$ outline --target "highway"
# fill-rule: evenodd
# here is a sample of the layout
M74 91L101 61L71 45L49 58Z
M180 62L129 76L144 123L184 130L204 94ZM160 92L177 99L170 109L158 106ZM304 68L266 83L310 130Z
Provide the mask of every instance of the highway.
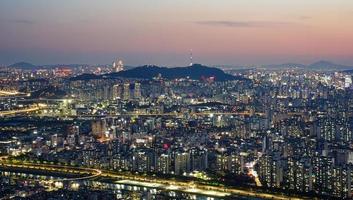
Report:
M12 91L0 90L0 96L20 96L27 95L29 94L19 92L17 91Z
M171 117L177 117L181 118L185 116L183 115L197 116L218 115L239 116L247 116L251 115L250 113L246 112L200 112L180 113L158 113L154 114L146 113L142 113L128 112L130 113L113 114L109 114L97 115L93 114L75 115L55 114L40 114L37 116L46 117L59 117L78 118L76 117L85 118L100 118L104 117L108 118L127 117L131 116L140 117L164 117L162 116ZM262 116L265 114L261 113L254 113L254 115Z
M111 171L80 167L72 167L57 165L42 164L26 163L8 163L2 159L0 166L3 168L9 168L13 170L20 169L33 169L41 171L45 173L56 172L71 174L85 174L86 176L78 178L66 179L61 179L64 181L72 181L84 179L90 179L94 178L101 177L109 178L115 180L115 178L117 183L155 188L191 193L223 197L224 196L228 196L232 194L236 195L269 199L282 200L288 199L297 200L301 199L295 197L280 195L248 190L238 189L232 187L216 186L202 184L194 182L177 180L167 179L151 176L145 176L122 172L115 172Z
M85 168L80 168L68 166L49 165L41 164L37 164L33 163L29 164L30 163L22 164L14 164L1 162L0 166L12 169L28 169L37 170L45 172L57 172L71 174L80 175L80 177L76 178L64 178L56 180L58 181L76 181L81 180L90 179L98 177L102 175L102 171L97 169Z
M38 103L40 104L36 104L28 108L16 110L2 111L0 111L0 116L14 115L17 114L33 112L38 111L47 107L47 105L45 104Z

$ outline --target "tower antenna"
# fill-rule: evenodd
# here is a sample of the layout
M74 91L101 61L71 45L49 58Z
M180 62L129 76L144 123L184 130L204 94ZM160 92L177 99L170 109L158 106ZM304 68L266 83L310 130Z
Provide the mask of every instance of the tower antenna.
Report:
M193 53L191 48L190 53L190 66L194 65L193 64Z

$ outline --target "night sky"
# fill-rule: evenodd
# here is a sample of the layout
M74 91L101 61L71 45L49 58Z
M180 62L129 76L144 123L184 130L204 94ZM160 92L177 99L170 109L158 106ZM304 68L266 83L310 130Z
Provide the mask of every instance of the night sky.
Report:
M289 62L309 63L324 59L343 64L353 65L353 0L347 0L162 0L29 0L0 0L0 64L10 64L20 61L25 61L37 64L81 63L94 64L103 64L110 63L117 58L123 59L126 64L133 65L152 64L174 66L188 66L190 49L192 48L195 62L212 65L217 64L249 65L254 64L269 64Z

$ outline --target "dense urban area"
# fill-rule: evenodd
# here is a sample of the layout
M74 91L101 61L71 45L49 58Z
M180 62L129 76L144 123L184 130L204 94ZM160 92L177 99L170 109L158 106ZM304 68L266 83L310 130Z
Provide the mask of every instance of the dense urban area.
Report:
M342 70L312 70L289 66L280 69L262 68L235 69L230 67L217 67L223 70L195 64L181 68L166 68L154 66L126 67L120 59L109 65L94 66L86 65L62 65L33 68L27 63L0 67L0 199L206 199L311 199L315 198L338 199L351 199L353 190L353 98L352 71ZM187 76L179 75L179 70L189 70Z

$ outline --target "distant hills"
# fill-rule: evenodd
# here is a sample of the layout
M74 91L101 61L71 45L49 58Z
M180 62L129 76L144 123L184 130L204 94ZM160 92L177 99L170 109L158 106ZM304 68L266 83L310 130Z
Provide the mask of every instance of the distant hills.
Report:
M319 61L314 63L310 65L309 64L309 68L316 69L321 69L325 70L323 69L332 70L342 70L353 69L353 66L348 66L334 63L327 61Z
M11 68L21 69L28 70L36 69L39 67L30 63L24 62L19 62L14 64L7 66Z
M148 74L142 74L145 76L152 76L156 75L155 72L162 73L163 77L170 78L177 78L181 76L177 73L181 73L183 75L190 73L188 76L195 79L194 75L198 76L202 74L197 74L197 67L207 67L197 64L190 67L180 67L170 68L154 66L145 66L133 68L134 67L124 67L130 70L119 72L119 76L130 77L135 77L139 74L134 74L136 70L145 72ZM328 61L323 60L307 65L296 63L275 64L269 65L256 66L248 67L250 66L239 67L241 66L235 67L230 66L226 67L221 67L228 70L241 68L242 69L256 68L277 69L287 69L296 68L310 70L326 70L331 71L336 70L338 71L353 70L353 66L344 65L338 64ZM54 68L60 66L71 67L73 68L84 65L78 64L45 65L41 66L36 65L26 62L20 62L13 64L8 66L8 67L17 69L30 70L46 68ZM209 68L204 72L208 72L210 74L203 74L207 76L212 74L216 75L216 74L220 75L218 80L222 80L223 75L219 72L213 70L219 70L221 69L208 67ZM131 68L134 71L130 71ZM177 77L173 75L177 74Z
M280 69L297 68L311 70L329 70L327 71L340 70L338 71L353 69L353 66L349 66L338 64L328 61L320 61L307 65L295 63L290 63L275 65L266 65L262 66L262 67L270 69Z
M350 70L344 70L343 72L350 74L353 74L353 69L348 69Z
M216 81L240 80L245 78L238 76L234 76L226 73L220 69L211 67L204 66L199 64L195 64L187 67L177 67L171 68L155 66L143 66L115 73L106 74L98 76L99 75L85 74L72 78L72 80L85 80L89 79L112 78L120 78L118 77L126 78L149 79L156 77L160 74L164 78L169 79L184 78L188 77L194 80L199 80L203 78L214 77Z
M86 64L63 64L45 65L36 65L26 62L20 62L7 66L10 68L20 69L25 70L30 70L47 69L53 69L59 67L65 67L74 68L82 66L89 66Z

